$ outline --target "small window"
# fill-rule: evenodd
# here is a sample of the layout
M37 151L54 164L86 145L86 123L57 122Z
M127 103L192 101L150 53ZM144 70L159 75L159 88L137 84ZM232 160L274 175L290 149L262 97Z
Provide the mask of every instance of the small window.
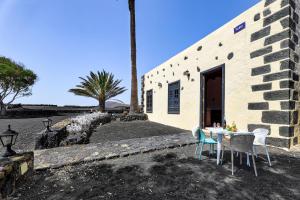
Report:
M180 112L180 81L175 81L177 82L170 83L168 86L168 113L171 114L179 114Z
M150 90L146 92L146 112L148 113L152 113L153 111L153 90Z

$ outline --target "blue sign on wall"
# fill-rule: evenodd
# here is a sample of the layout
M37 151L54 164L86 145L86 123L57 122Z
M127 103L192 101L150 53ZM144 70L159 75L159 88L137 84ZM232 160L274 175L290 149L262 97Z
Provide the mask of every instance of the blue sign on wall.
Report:
M243 22L243 23L234 28L234 34L235 34L246 28L246 22Z

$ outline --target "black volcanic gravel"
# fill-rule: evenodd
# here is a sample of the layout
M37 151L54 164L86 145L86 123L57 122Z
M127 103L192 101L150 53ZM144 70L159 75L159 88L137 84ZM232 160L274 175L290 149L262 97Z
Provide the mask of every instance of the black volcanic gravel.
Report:
M99 143L111 141L115 141L127 139L138 138L157 136L168 135L181 133L190 132L189 131L157 123L148 121L135 121L127 122L113 121L110 123L102 125L104 126L99 126L92 134L90 139L90 143Z
M295 155L278 150L271 150L272 167L268 167L267 162L260 158L257 159L258 177L254 175L253 168L247 168L245 158L242 167L238 165L240 159L236 158L235 169L235 175L231 176L231 163L229 162L230 156L229 152L225 153L225 163L221 166L217 166L215 158L206 158L201 161L193 157L194 150L195 146L187 146L182 148L168 149L161 151L137 155L106 161L100 161L44 171L37 171L33 176L29 178L25 184L20 185L14 194L13 199L26 200L48 200L52 199L59 200L96 200L100 199L111 200L168 200L229 199L256 199L271 200L288 199L292 200L299 199L300 191L300 160L299 154Z
M9 123L10 125L11 123L11 128L16 131L20 133L19 134L16 145L12 147L16 150L21 150L26 151L33 150L35 145L35 136L36 134L44 129L44 127L42 123L43 117L39 117L37 118L16 118L4 119L0 119L0 132L6 131ZM50 117L53 121L53 123L56 123L60 121L75 115L76 114L63 114L59 116L54 116ZM3 151L3 148L0 147L0 151Z
M293 200L299 198L300 192L300 153L290 153L270 147L270 153L273 167L269 167L266 160L258 157L257 162L258 178L254 174L253 169L246 166L245 155L242 167L239 164L239 159L235 158L235 176L231 175L230 153L226 152L223 166L217 166L215 157L210 159L204 156L202 162L194 158L195 145L180 148L170 149L104 161L98 161L42 171L37 171L22 184L17 185L17 189L11 198L17 200L96 200L100 199L111 200L140 200L174 200L219 199L265 199L270 200L289 199ZM98 127L92 136L91 142L102 142L141 137L148 137L156 135L181 133L187 131L146 121L147 122L114 122ZM34 145L34 133L38 132L44 128L41 122L42 118L28 118L26 119L0 119L0 130L5 130L8 123L12 123L12 128L21 132L17 147L24 149L32 149ZM56 116L52 118L56 122L64 119L69 116ZM203 153L207 156L208 150Z

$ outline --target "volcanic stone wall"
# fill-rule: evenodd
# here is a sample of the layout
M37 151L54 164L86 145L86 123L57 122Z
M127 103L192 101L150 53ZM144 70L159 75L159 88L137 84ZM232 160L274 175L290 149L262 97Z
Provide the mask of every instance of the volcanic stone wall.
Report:
M251 131L257 128L266 128L272 131L278 131L280 137L269 137L267 142L276 146L285 147L289 148L290 146L298 143L299 129L299 114L298 110L299 92L299 74L298 70L299 56L297 49L299 49L299 21L299 0L296 2L293 0L266 0L264 6L265 8L262 13L257 13L254 17L254 21L263 20L261 29L255 32L251 36L251 43L262 39L264 45L250 53L250 58L262 57L264 64L261 66L254 66L251 71L251 76L261 76L261 83L251 85L252 92L263 91L263 99L259 102L248 102L248 110L261 110L262 114L261 123L248 125L248 129ZM272 26L276 26L278 31L278 22L280 22L282 29L271 35ZM270 124L278 125L278 130L275 125L272 129ZM276 11L272 5L276 3L277 4ZM274 50L275 45L279 45L279 49ZM274 85L279 85L279 88L274 89ZM279 106L274 106L274 104L279 104Z
M300 0L295 0L295 6L294 11L293 18L290 18L290 26L294 27L295 25L296 27L294 31L294 32L296 36L295 38L300 38L300 24L299 20L300 10ZM292 102L291 101L290 108L298 111L298 124L295 125L294 130L294 135L291 135L291 137L294 137L292 141L292 145L295 145L300 143L300 106L299 99L298 101L294 103ZM296 46L295 52L299 57L300 53L300 46L299 41L296 42L298 43ZM300 82L298 81L293 84L295 84L294 86L298 93L300 92ZM300 74L300 65L298 62L294 69L295 73Z

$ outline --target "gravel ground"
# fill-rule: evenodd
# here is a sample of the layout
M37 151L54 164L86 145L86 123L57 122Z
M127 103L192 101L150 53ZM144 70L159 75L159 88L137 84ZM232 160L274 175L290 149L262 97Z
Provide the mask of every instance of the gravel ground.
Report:
M92 134L90 139L90 143L101 143L111 141L115 141L127 139L138 138L167 135L187 132L189 131L185 130L153 122L147 121L137 121L127 122L113 121L110 123L102 125L104 126L99 126Z
M8 119L0 119L0 132L6 131L9 123L10 125L11 123L11 128L16 131L20 133L19 134L15 147L14 145L12 149L24 151L29 151L34 149L35 145L35 133L37 133L43 130L44 128L42 121L42 120L46 118L42 118L38 117L40 118L20 118L12 119L14 118ZM62 115L49 117L53 120L53 123L56 123L67 118L76 115L74 114L66 114ZM3 148L1 148L0 151L3 151Z
M287 199L298 199L300 194L300 154L290 153L279 150L271 149L272 167L268 167L267 162L259 157L257 160L258 178L254 176L253 168L247 168L245 158L242 166L239 166L239 159L235 158L235 176L231 175L230 153L226 151L224 166L216 166L216 158L209 158L205 157L201 162L193 157L195 145L181 148L171 149L121 158L107 161L100 161L44 171L37 171L26 183L21 185L14 194L13 199L24 200L48 200L53 199L57 200L61 199L68 200L94 200L98 199L113 200L129 199L136 200L169 200L178 199L182 200L205 199L268 199L272 200Z
M146 121L120 122L113 121L113 122L100 126L95 130L90 139L90 143L100 143L110 141L116 141L126 139L138 138L172 134L187 132L184 130L152 122ZM0 119L0 132L6 131L8 124L11 124L12 129L20 133L19 134L16 145L12 148L15 150L24 151L30 151L34 149L35 145L35 134L45 129L41 121L46 118L39 117L37 118L22 118ZM50 117L53 121L54 124L60 121L65 119L77 115L68 113L58 116L54 116ZM0 147L0 154L4 149Z

